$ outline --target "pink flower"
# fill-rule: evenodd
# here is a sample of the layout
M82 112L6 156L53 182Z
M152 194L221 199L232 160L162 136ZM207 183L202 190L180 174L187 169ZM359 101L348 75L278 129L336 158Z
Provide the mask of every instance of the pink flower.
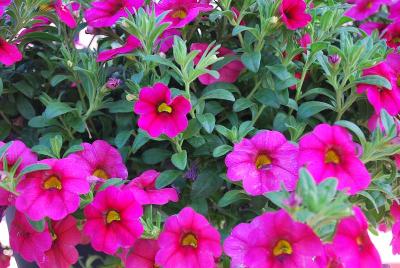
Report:
M399 45L400 47L400 19L396 21L391 23L386 29L386 31L383 37L387 40L387 45L391 47L396 49Z
M101 62L110 60L121 54L125 54L133 52L137 48L141 47L141 41L134 36L130 35L127 39L126 44L118 48L108 50L100 52L97 59L97 62Z
M209 268L214 267L215 259L222 255L222 249L220 243L220 234L207 220L204 216L195 212L192 208L186 207L180 211L177 215L170 216L165 222L164 228L158 239L158 243L160 248L156 256L156 263L164 268L184 267L189 268Z
M20 161L18 166L16 170L16 176L26 167L33 164L37 161L37 157L22 141L14 140L11 145L6 151L4 155L6 159L7 163L7 169L9 170L19 161ZM11 193L0 187L0 206L7 206L13 203L15 196ZM3 159L4 158L0 157L0 172L4 170L3 165ZM0 141L0 148L5 144Z
M156 180L160 174L160 173L154 170L149 170L144 172L138 177L132 180L126 187L128 189L133 193L136 199L140 204L145 205L151 204L160 205L164 205L170 201L177 202L178 200L178 195L175 189L172 188L156 189L155 184Z
M15 214L14 219L11 225L10 230L10 243L12 250L20 254L25 260L30 262L43 259L44 257L44 252L50 249L52 242L52 238L46 224L43 232L37 232L30 224L27 219L25 215L17 211Z
M138 239L135 243L131 249L127 250L126 255L123 259L126 268L153 268L158 267L155 262L155 258L157 251L158 253L159 248L157 240L149 239Z
M127 9L132 13L134 13L134 10L142 6L145 0L99 0L91 3L92 7L86 10L84 14L86 20L89 26L97 28L113 26L121 17L128 17L126 10Z
M242 63L240 59L234 59L217 70L219 73L220 77L216 78L208 74L201 75L198 80L204 85L208 85L220 82L229 83L234 83L238 78L240 74L245 67L243 63ZM192 43L190 50L192 51L197 50L201 52L196 56L194 60L194 64L198 64L202 56L207 48L209 44L203 43ZM218 51L218 56L223 57L235 57L236 55L232 50L222 47ZM213 69L213 66L209 66L209 69Z
M391 115L395 115L400 112L400 89L397 85L397 79L396 75L394 71L385 61L381 63L368 69L363 70L363 76L372 75L378 75L383 77L387 79L392 85L392 89L383 88L378 86L366 84L359 84L357 87L357 93L362 94L360 93L366 92L368 100L374 108L376 113L380 113L381 110L384 109Z
M45 257L37 260L37 262L40 268L69 268L78 261L79 255L78 251L76 250L75 246L78 245L81 239L81 234L77 227L77 221L73 216L69 215L64 219L60 221L52 223L52 236L53 240L51 248L44 253Z
M128 176L128 172L121 155L118 150L105 141L101 140L97 140L91 144L87 143L80 144L83 148L83 150L70 155L67 157L73 159L81 165L88 170L89 176L95 177L94 179L102 180L106 180L112 178L117 178L126 179Z
M72 12L68 6L63 4L62 0L56 0L54 6L56 13L61 21L66 24L69 28L76 28L77 24Z
M370 35L372 34L374 30L378 30L379 34L380 33L385 29L386 25L387 24L376 22L365 22L359 26L359 28L366 32L369 36Z
M2 63L6 66L10 66L16 63L17 62L22 60L22 55L20 51L18 49L16 45L14 45L7 43L7 41L0 37L0 63Z
M389 14L388 18L393 20L396 19L400 18L400 2L398 1L396 1L390 6L389 11L390 11Z
M394 201L391 206L390 209L390 213L394 220L395 221L393 226L392 227L392 237L393 237L391 242L392 248L392 253L395 254L400 254L400 205L396 202L398 201Z
M162 33L156 41L156 46L159 46L159 51L165 53L166 53L172 48L174 41L174 37L176 36L180 36L181 34L181 32L177 29L173 28L169 28Z
M0 0L0 18L2 17L7 7L11 4L12 0Z
M88 175L87 170L81 167L81 164L70 159L45 159L37 163L49 165L50 169L30 173L17 185L17 190L20 194L16 200L16 208L20 211L26 213L28 217L34 220L40 220L47 216L54 220L61 220L69 214L74 212L78 209L80 201L79 195L89 193L89 184L86 179Z
M299 166L305 166L311 173L318 184L327 178L334 177L338 179L338 190L347 190L349 194L355 194L367 188L371 181L371 177L364 165L357 156L356 148L356 144L352 141L352 137L347 130L339 126L331 126L327 124L320 124L314 128L312 132L307 134L302 137L299 143Z
M347 217L341 220L337 226L336 233L333 239L333 248L336 254L340 259L345 267L363 267L380 268L382 265L379 254L369 238L368 231L368 223L366 218L359 207L353 207L354 216Z
M237 21L239 19L240 15L240 11L235 7L231 7L231 11L232 11L234 16L234 20ZM244 20L241 20L239 25L245 26L246 24Z
M319 268L345 268L344 264L342 262L335 252L334 248L333 248L332 244L325 244L324 247L324 253L323 255L316 258L316 262Z
M282 20L286 26L290 30L295 30L300 28L304 28L312 19L311 15L306 13L307 6L304 0L283 0L279 8L280 15Z
M347 16L356 20L363 20L376 13L379 9L382 4L387 4L391 2L391 0L355 0L355 5L345 12L345 16Z
M388 55L386 63L394 70L395 81L394 79L393 83L398 86L397 87L400 91L400 54L396 53L392 53Z
M198 0L162 0L156 4L155 7L156 14L159 15L163 13L169 11L165 18L163 22L171 22L170 28L182 28L197 18L201 12L207 12L213 9L211 5L207 3L199 3Z
M233 152L229 153L225 159L225 163L227 167L227 176L230 180L235 181L243 180L243 186L246 192L252 195L259 195L273 191L280 191L282 181L287 190L291 191L295 189L298 177L298 169L297 160L298 150L297 146L287 141L285 137L279 131L259 131L255 136L250 139L244 139L239 143L235 144Z
M19 35L19 37L21 37L29 33L41 31L43 31L45 26L47 26L51 24L51 22L47 17L41 16L39 16L32 19L35 21L36 21L31 27L27 28L24 29Z
M95 250L104 252L111 255L115 253L120 247L124 248L131 247L144 231L139 218L142 214L142 208L131 193L130 191L121 189L114 186L110 186L104 190L97 193L92 203L85 207L84 214L87 220L83 230L86 236L90 237L92 246Z
M241 224L233 229L232 234L226 240L224 244L225 253L232 258L234 267L263 268L270 268L268 267L281 268L316 267L313 258L323 255L323 249L322 244L319 238L310 227L305 224L294 221L287 212L283 210L275 212L267 212L253 219L250 224Z
M146 87L141 89L139 95L139 99L134 106L134 112L139 115L138 126L142 129L149 133L150 137L158 137L162 134L166 134L168 137L173 138L186 129L188 125L188 121L186 115L191 111L191 105L189 100L182 96L178 96L174 98L171 98L171 91L165 84L157 83L152 87Z

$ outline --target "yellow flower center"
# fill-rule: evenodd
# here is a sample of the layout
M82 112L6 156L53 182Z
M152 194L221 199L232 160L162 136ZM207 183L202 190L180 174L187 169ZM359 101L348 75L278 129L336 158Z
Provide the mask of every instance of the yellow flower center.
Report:
M108 175L104 170L100 169L96 169L93 174L93 176L97 177L98 178L104 179L105 180L109 179L109 176Z
M278 242L273 249L273 255L276 256L280 256L284 254L286 255L290 255L293 253L293 249L291 245L288 241L284 240L279 240Z
M256 160L256 165L257 169L260 169L271 164L272 162L272 161L267 155L263 154L262 154L258 156Z
M177 18L182 19L186 18L187 14L187 12L183 9L179 9L175 11L172 14L172 18Z
M54 241L58 238L56 234L54 233L52 233L51 235L52 237L53 242Z
M197 248L198 244L198 242L196 236L191 233L186 234L183 238L182 237L181 244L184 246L190 246L194 248Z
M373 4L370 0L370 3L369 1L366 7L368 8L366 9L371 9L373 5Z
M325 163L331 163L338 164L340 163L340 159L339 155L333 150L331 149L327 151L325 155Z
M115 221L120 221L121 219L120 215L117 211L113 210L112 210L108 212L106 216L106 220L107 224L109 224Z
M62 189L62 185L61 182L58 177L53 175L54 176L50 176L44 183L44 187L46 190L55 189L60 190Z
M363 238L360 236L359 235L356 239L356 242L358 246L362 246L363 244Z
M168 113L170 113L168 114L172 113L172 107L168 105L165 103L161 103L158 107L158 109L157 109L159 113L164 113L162 112Z

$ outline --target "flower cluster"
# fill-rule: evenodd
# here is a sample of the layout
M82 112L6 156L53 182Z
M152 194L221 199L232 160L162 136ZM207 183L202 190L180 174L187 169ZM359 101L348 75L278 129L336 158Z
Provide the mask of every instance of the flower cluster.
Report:
M389 0L316 1L294 0L160 0L24 1L0 0L0 181L0 221L5 215L9 223L10 249L0 248L0 267L9 267L10 251L42 268L67 268L80 263L117 267L210 268L217 267L248 268L287 268L382 267L381 258L370 237L368 230L392 231L392 254L400 254L400 189L399 185L400 151L400 2ZM83 256L89 246L95 256Z

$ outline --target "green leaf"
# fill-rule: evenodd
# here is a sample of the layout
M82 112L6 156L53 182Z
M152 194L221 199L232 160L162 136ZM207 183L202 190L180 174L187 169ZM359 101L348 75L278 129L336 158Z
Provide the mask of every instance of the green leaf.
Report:
M171 184L181 175L182 175L182 172L177 170L166 170L160 174L156 181L156 188L159 189L163 188Z
M33 165L26 166L19 174L20 178L21 177L27 174L32 172L45 170L49 170L52 168L49 165L45 164L31 164Z
M287 69L284 65L280 64L276 64L278 65L268 66L266 66L277 78L283 81L292 78L292 74L291 73L287 71Z
M217 147L213 150L213 157L215 158L220 157L226 154L232 150L232 146L228 145L224 144L226 145L222 145Z
M385 78L381 76L375 75L367 75L369 76L364 76L356 80L354 83L359 84L367 84L374 85L380 87L381 87L392 90L390 89L392 89L391 83Z
M12 142L5 143L4 145L0 146L0 159L2 158L4 154L7 150L12 144L14 142L10 141Z
M132 133L132 131L130 130L126 130L118 133L114 141L116 146L120 149L121 148L127 143Z
M147 150L142 154L142 158L145 163L151 165L157 164L165 160L170 157L171 153L170 151L165 149L159 148L152 148L148 150Z
M150 139L146 133L141 131L139 131L134 140L132 147L132 152L134 153L138 151L141 147L147 143Z
M213 130L215 126L215 119L214 115L210 113L206 113L206 114L197 115L197 118L203 127L208 133L212 133Z
M171 160L175 167L176 167L181 170L184 170L186 168L187 162L187 154L186 150L181 151L183 152L176 153L172 155Z
M366 142L366 138L364 134L360 128L355 124L349 121L344 120L340 120L340 121L335 122L335 125L338 125L346 128L353 132L357 137L361 143L361 144L365 144Z
M254 104L253 102L248 99L244 98L239 98L241 99L236 100L233 106L233 111L235 112L239 112L249 108L253 106Z
M107 179L101 186L98 191L101 191L111 186L119 187L123 185L124 185L125 182L126 181L120 178L109 178L111 179Z
M38 232L43 232L45 228L45 220L43 219L39 221L34 221L28 218L27 218L31 226Z
M247 30L252 29L252 28L242 25L238 25L234 27L232 32L232 36L236 36L240 33Z
M19 112L24 118L29 120L35 116L35 110L32 105L30 101L25 97L22 95L18 95L16 105Z
M261 53L256 51L252 52L244 52L246 53L242 54L241 59L246 68L253 72L257 72L259 70L261 61Z
M213 170L207 169L200 173L198 177L192 186L191 199L194 200L198 198L206 198L212 195L214 192L218 191L221 186L223 182L222 178L218 176L218 175L215 170Z
M65 103L59 102L50 102L46 107L45 112L44 110L43 116L48 119L56 118L57 117L61 115L65 114L74 110L74 109L69 106Z
M65 75L56 75L52 77L50 81L51 86L54 87L56 86L61 82L69 78L69 76Z
M3 81L0 77L0 97L2 94L4 89L3 82Z
M334 110L334 107L331 105L327 103L318 101L310 101L308 102L302 103L300 106L297 114L299 119L305 119L310 117L324 110L331 109L329 110Z
M240 200L249 199L251 199L241 190L232 190L230 191L225 193L223 197L218 201L218 206L221 207L225 207L236 202Z
M224 89L212 89L214 90L210 90L203 94L204 95L200 98L204 100L209 99L218 99L231 101L235 101L235 98L232 93Z
M78 152L83 150L83 147L80 145L74 145L72 146L65 152L63 156L64 158L73 153Z

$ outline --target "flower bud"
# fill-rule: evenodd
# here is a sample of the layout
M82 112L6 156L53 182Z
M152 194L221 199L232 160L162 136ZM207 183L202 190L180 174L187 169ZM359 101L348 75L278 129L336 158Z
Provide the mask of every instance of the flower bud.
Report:
M114 90L114 89L118 88L121 83L121 80L116 78L109 78L109 79L106 84L106 88L110 90Z
M339 65L341 61L341 57L337 54L333 54L333 55L328 56L328 60L330 64L335 66Z

